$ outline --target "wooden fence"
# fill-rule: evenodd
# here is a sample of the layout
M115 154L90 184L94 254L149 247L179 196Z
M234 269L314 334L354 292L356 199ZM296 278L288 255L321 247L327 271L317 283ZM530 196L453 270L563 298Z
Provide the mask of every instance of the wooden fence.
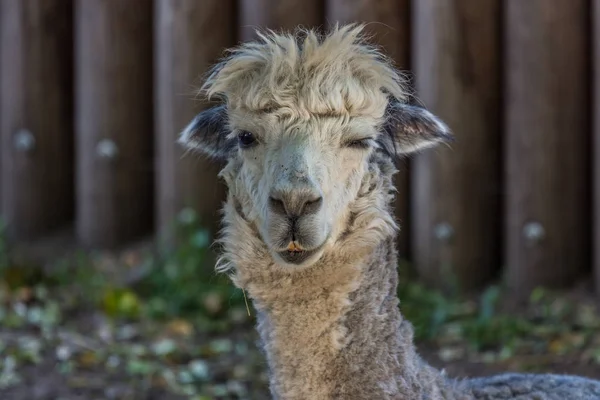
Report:
M111 247L151 233L164 231L183 207L195 207L214 229L225 188L216 178L218 167L198 158L184 157L175 136L203 105L192 99L192 91L202 73L232 45L253 38L253 27L292 28L299 26L328 26L335 22L365 21L379 42L403 70L412 70L416 92L424 104L447 121L458 137L452 149L443 148L423 154L404 164L396 182L400 190L396 206L403 228L398 244L402 254L413 261L423 278L432 285L445 284L450 270L464 289L477 288L503 274L510 287L526 292L537 285L564 286L595 271L596 287L600 287L600 250L600 118L590 118L600 103L600 44L591 38L600 37L600 0L547 1L543 0L238 0L1 0L0 5L0 210L13 240L30 240L72 223L77 237L82 246Z

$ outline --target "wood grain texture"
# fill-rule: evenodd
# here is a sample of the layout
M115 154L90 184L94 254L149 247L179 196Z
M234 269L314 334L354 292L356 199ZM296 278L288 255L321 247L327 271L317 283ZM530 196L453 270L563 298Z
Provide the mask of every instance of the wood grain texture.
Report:
M326 0L326 19L331 25L337 22L342 23L362 22L367 23L366 30L372 37L372 41L382 47L383 51L394 60L398 68L407 72L410 68L410 0L382 0L375 2L364 0ZM399 171L395 178L395 184L398 191L395 203L396 215L401 227L398 239L399 257L410 260L410 244L409 185L409 159L404 159L398 163Z
M592 214L594 215L593 240L593 260L595 291L600 298L600 38L600 0L592 0L592 30L593 38L592 42L593 66L594 75L590 78L594 81L592 105L593 103L593 148L592 152L593 168L593 207Z
M589 123L588 96L589 74L588 22L590 18L588 4L585 0L553 3L551 8L545 0L508 0L505 5L506 81L506 171L507 193L506 199L507 283L518 292L526 294L535 286L566 286L580 275L589 265L590 242L589 165ZM527 239L526 231L529 223L539 223L544 230L539 240Z
M68 0L1 0L0 5L0 58L3 62L0 68L0 136L2 183L3 188L1 214L8 224L8 235L14 239L32 239L71 221L74 206L73 193L72 64L72 2Z
M156 99L155 105L156 147L156 179L157 217L159 232L168 234L177 215L184 207L190 207L198 212L202 220L207 222L214 232L218 226L220 208L225 196L224 186L217 177L221 165L190 153L184 154L182 147L176 141L178 134L206 104L195 100L195 91L201 84L200 77L224 54L224 50L235 44L235 33L234 2L229 0L206 0L201 2L194 0L157 0L156 8L155 42L157 46L155 56L155 77Z
M2 204L3 200L3 193L2 164L2 159L7 158L3 156L3 148L2 141L3 143L2 134L2 117L1 104L2 100L0 94L0 219L4 221L3 212L3 208ZM6 26L3 23L0 27L0 93L2 93L2 85L1 70L3 69L2 62L2 50L1 48L3 40L3 31L2 26ZM0 6L0 24L3 19L3 7Z
M239 37L241 41L248 41L256 38L255 30L268 28L278 30L282 29L289 30L293 30L300 25L304 27L320 27L323 23L323 17L324 9L323 0L306 0L302 1L292 0L240 0L238 4L239 10L239 22L240 26Z
M416 156L412 164L412 229L413 259L422 278L432 285L447 288L452 285L467 290L478 288L492 278L500 266L501 224L501 134L500 130L501 110L500 80L501 76L500 50L500 0L458 0L454 1L420 0L413 3L413 66L417 96L421 103L445 121L454 132L457 141L448 148L439 147Z
M77 180L77 231L79 239L84 245L96 247L113 247L151 231L153 216L153 178L152 157L153 153L152 30L152 2L145 0L110 0L100 1L78 0L76 4L76 88ZM107 139L116 144L118 155L114 159L98 156L98 144Z

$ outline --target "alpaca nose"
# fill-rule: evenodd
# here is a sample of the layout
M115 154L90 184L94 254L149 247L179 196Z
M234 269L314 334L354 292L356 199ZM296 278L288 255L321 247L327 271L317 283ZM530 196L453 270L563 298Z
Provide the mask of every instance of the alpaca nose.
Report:
M269 199L269 206L273 212L293 218L316 213L321 208L323 201L322 196L316 192L311 190L300 190L291 192L275 191L271 192Z

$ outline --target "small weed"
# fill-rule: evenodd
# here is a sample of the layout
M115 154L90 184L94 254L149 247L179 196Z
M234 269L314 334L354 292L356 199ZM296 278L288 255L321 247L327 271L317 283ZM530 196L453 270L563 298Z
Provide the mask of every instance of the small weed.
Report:
M208 230L203 227L195 211L184 208L174 227L175 241L178 245L174 246L163 243L156 255L145 261L145 273L140 281L136 283L135 288L142 298L148 299L148 311L152 317L171 317L188 316L201 314L213 318L221 316L232 306L243 304L243 296L240 290L234 287L227 276L216 274L214 270L214 256L209 247L213 240Z
M498 351L504 354L510 354L521 338L530 336L535 328L526 316L510 315L499 311L499 306L502 295L502 289L498 286L490 286L481 295L478 302L462 297L459 291L451 290L447 295L442 291L428 288L421 284L413 277L409 277L406 271L406 265L400 265L400 274L403 278L399 287L400 307L405 317L412 322L415 328L415 339L421 341L446 342L450 340L458 340L466 342L471 349L476 352L489 351ZM557 313L551 313L548 305L541 305L545 322ZM541 302L540 293L536 292L532 296Z
M5 270L10 265L9 256L9 247L6 238L6 226L3 220L0 217L0 272Z
M482 351L491 349L495 349L501 346L505 348L512 348L516 340L531 331L530 323L525 318L499 313L497 309L501 293L501 289L497 286L491 286L483 292L479 304L479 310L476 316L464 321L464 329L465 337L477 351Z

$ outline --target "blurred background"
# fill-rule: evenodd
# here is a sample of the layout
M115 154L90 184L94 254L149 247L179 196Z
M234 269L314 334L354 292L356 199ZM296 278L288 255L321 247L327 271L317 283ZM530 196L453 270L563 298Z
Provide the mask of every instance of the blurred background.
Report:
M325 29L338 22L366 22L373 39L409 76L416 99L450 124L457 142L400 162L396 211L403 229L397 241L401 259L401 309L415 325L419 349L428 361L457 375L478 375L507 370L569 372L600 378L600 317L597 309L600 285L600 203L600 121L595 118L598 101L600 4L595 0L0 0L0 355L0 396L4 399L267 399L265 361L255 348L254 313L241 292L213 272L215 252L211 245L219 225L219 210L226 190L217 177L220 166L184 152L175 142L178 132L207 104L195 95L205 72L229 47L254 38L257 27L292 30L299 26Z

